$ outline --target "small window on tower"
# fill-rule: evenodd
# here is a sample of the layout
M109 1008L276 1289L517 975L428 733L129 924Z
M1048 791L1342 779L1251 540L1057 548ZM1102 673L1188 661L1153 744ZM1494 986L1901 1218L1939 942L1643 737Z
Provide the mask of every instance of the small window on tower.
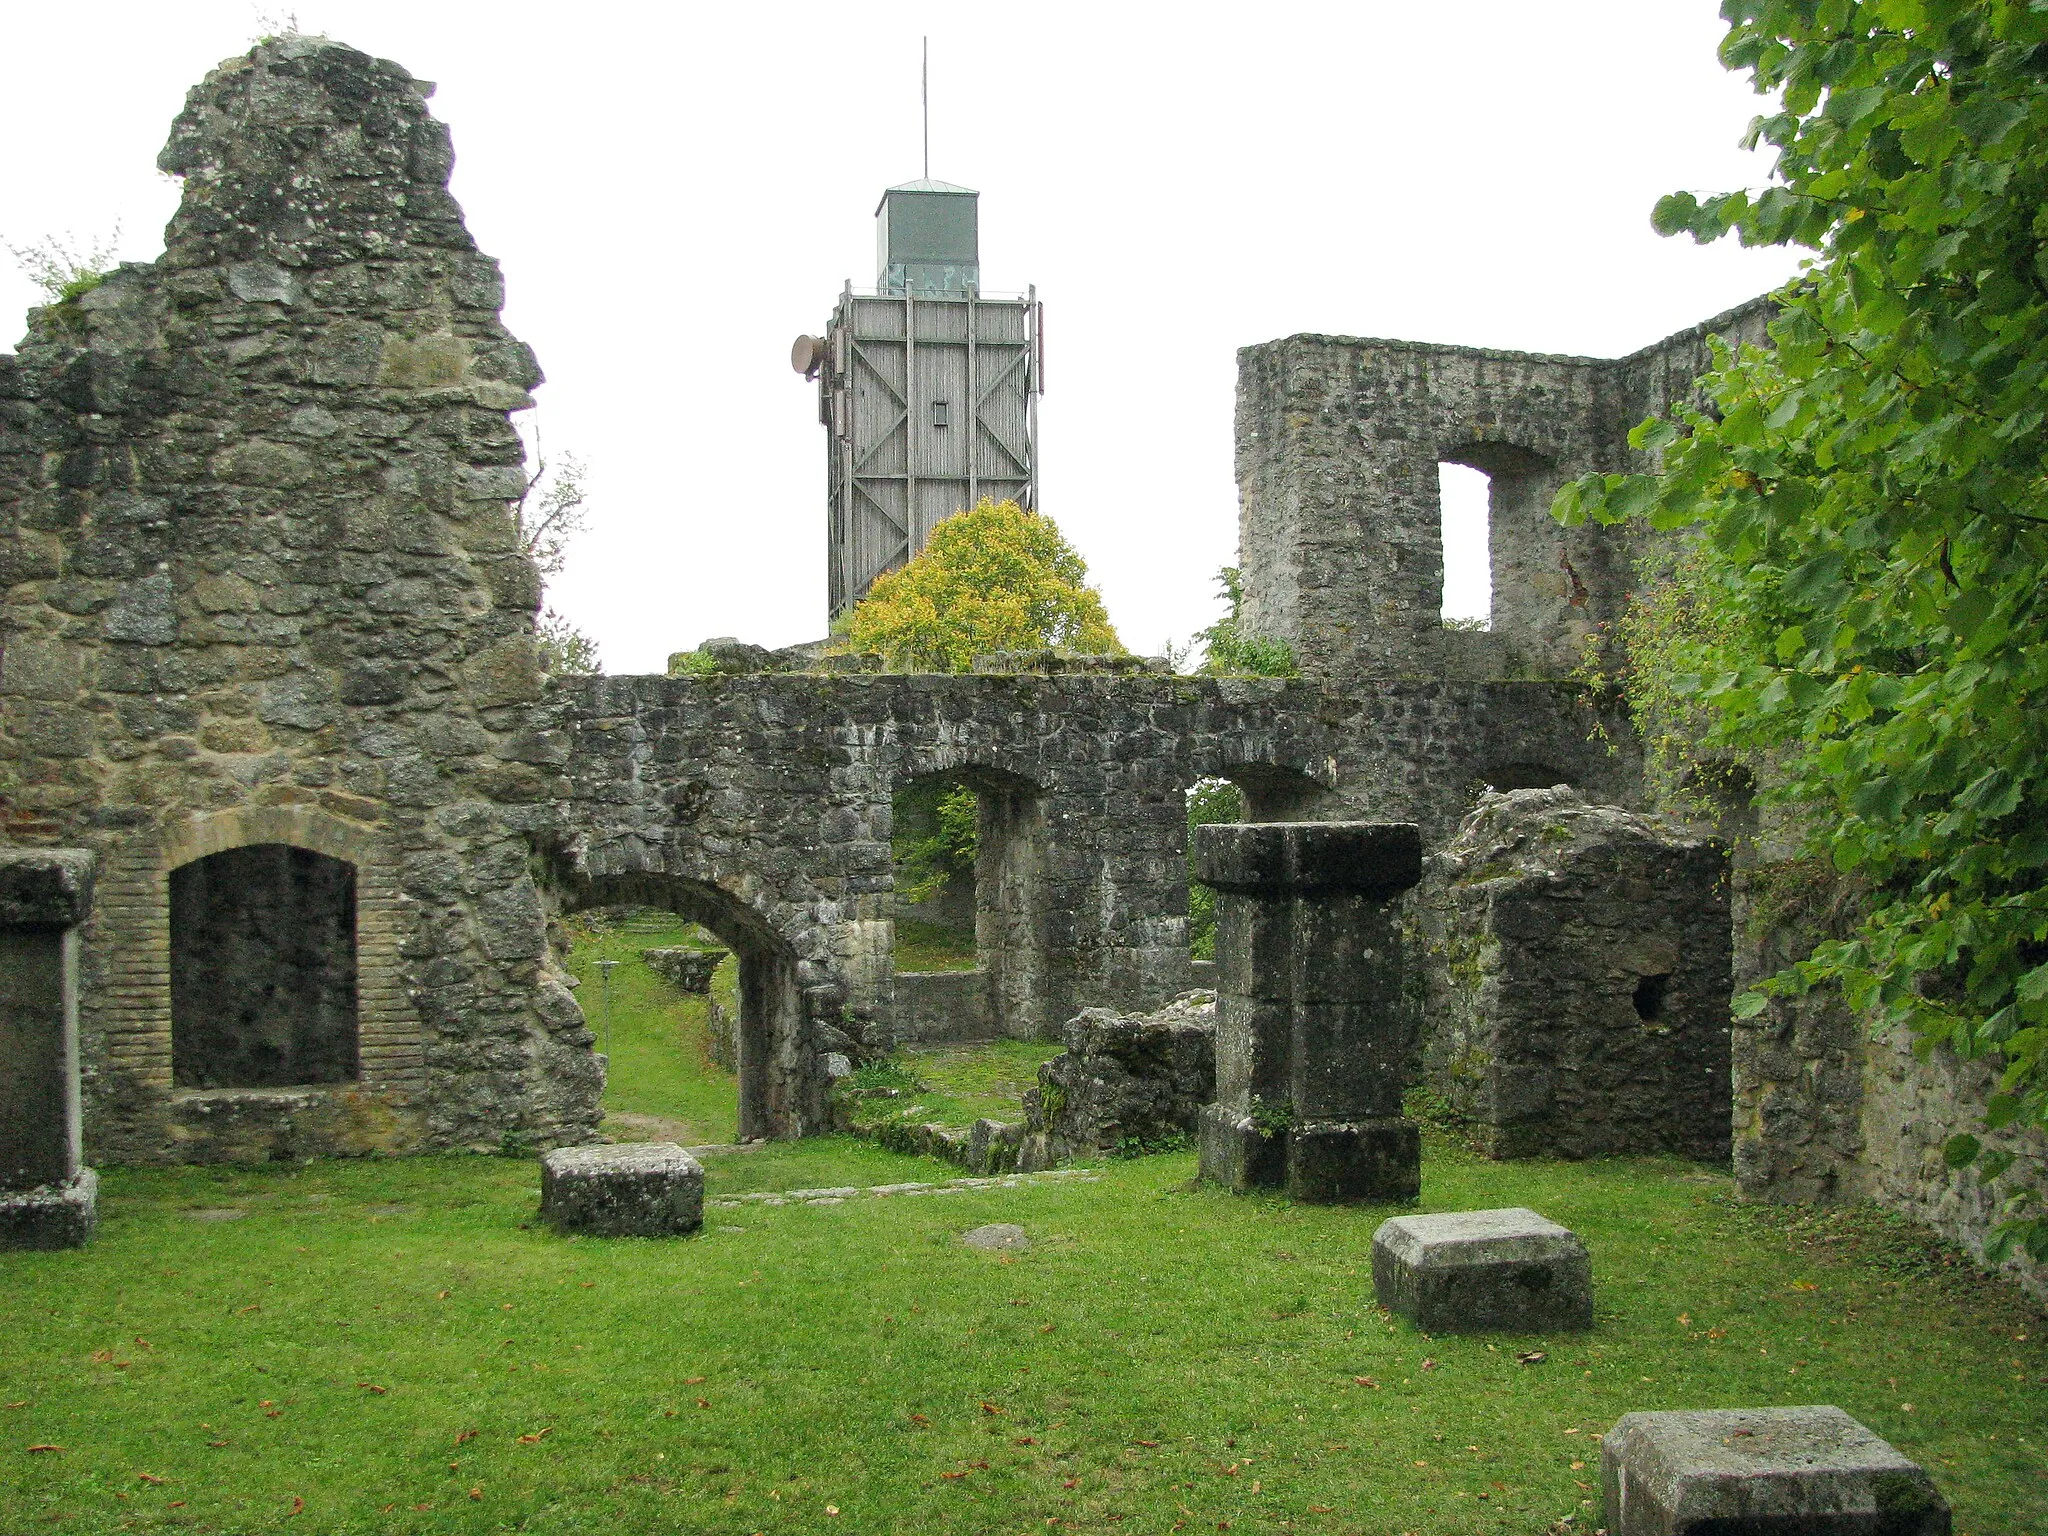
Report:
M950 407L948 402L943 400L933 401L932 408L932 423L935 428L948 428L950 424Z

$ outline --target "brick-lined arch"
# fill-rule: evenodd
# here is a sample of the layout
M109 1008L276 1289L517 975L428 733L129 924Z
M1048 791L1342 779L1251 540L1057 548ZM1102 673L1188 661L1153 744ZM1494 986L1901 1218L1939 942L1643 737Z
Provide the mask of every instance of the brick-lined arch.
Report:
M170 871L208 855L258 844L286 844L344 860L356 871L356 946L360 1075L354 1083L293 1091L313 1094L412 1095L427 1087L421 1025L407 993L400 957L400 898L391 854L378 831L309 806L235 808L182 819L152 836L133 839L110 855L97 902L95 943L107 957L107 983L101 1017L107 1063L138 1089L183 1099L231 1096L258 1090L173 1090L171 1021Z

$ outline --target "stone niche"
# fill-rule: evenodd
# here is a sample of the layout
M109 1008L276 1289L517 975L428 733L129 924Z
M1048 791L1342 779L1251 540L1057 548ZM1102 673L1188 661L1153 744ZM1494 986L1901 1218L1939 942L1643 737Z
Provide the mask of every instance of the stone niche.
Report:
M1421 955L1419 1003L1424 1078L1472 1126L1483 1149L1497 1158L1665 1153L1721 1163L1730 1157L1730 919L1726 852L1718 843L1560 787L1487 794L1431 864L1410 911Z
M173 1081L182 1088L275 1087L346 1082L358 1077L355 867L343 860L287 844L259 844L209 855L173 870L170 879Z

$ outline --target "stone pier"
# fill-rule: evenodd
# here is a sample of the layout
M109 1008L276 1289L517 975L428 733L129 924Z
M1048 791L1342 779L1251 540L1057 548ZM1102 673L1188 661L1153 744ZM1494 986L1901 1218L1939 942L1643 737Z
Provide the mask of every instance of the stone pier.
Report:
M81 1246L91 1237L96 1221L96 1175L81 1164L78 1050L78 926L91 909L96 860L89 850L0 850L0 1249L53 1249Z
M1200 1137L1200 1174L1235 1189L1284 1188L1293 1199L1320 1202L1411 1200L1420 1193L1419 1127L1400 1116L1405 1037L1398 897L1421 878L1421 835L1413 823L1228 824L1199 829L1196 876L1217 891L1218 1027L1216 1049L1217 1102L1203 1108Z

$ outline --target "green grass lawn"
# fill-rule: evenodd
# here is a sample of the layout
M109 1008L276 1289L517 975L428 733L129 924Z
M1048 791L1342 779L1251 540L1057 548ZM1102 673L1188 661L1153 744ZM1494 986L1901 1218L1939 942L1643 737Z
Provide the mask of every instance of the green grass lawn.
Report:
M911 972L973 970L978 965L974 934L923 921L900 919L896 922L893 961L896 970Z
M1108 1162L1099 1182L714 1213L705 1233L688 1241L567 1240L534 1223L538 1168L530 1161L455 1156L252 1169L106 1170L101 1239L82 1252L0 1255L0 1530L383 1533L1216 1531L1510 1533L1593 1529L1598 1433L1631 1408L1836 1402L1931 1468L1968 1536L2039 1531L2048 1402L2040 1317L2003 1286L1937 1262L1891 1223L1859 1211L1824 1220L1734 1207L1724 1178L1670 1161L1485 1165L1431 1136L1425 1209L1528 1204L1578 1229L1595 1254L1599 1324L1589 1337L1423 1338L1383 1318L1370 1300L1369 1237L1386 1210L1310 1208L1192 1188L1187 1154ZM711 1156L711 1192L945 1176L954 1171L843 1139ZM1021 1221L1035 1245L1017 1256L970 1252L958 1234L987 1221Z
M674 914L645 912L620 925L579 925L567 964L582 984L576 993L602 1051L609 1045L609 1072L604 1100L608 1133L618 1140L675 1139L689 1144L730 1143L737 1131L737 1078L714 1065L709 1054L709 997L685 993L652 971L639 957L643 949L691 944L697 930ZM735 1008L737 961L728 957L712 983L729 1009ZM621 963L611 972L608 987L596 963L604 959Z
M1058 1042L1004 1040L973 1045L907 1047L894 1060L926 1085L924 1089L893 1100L869 1101L869 1115L890 1114L919 1123L967 1126L980 1117L1012 1122L1022 1118L1021 1095L1036 1085L1038 1066L1061 1052Z

